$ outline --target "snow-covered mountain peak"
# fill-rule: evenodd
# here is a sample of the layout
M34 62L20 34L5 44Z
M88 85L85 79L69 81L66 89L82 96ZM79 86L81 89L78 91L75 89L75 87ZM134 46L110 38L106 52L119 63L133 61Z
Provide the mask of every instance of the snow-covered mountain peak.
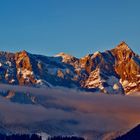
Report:
M67 54L63 52L60 53L54 56L57 57L61 57L62 58L62 62L66 62L66 63L76 60L77 58L71 55Z
M100 51L96 51L93 55L95 57L101 55L101 52Z
M89 54L84 57L79 59L63 52L58 54L53 57L47 57L47 56L31 54L24 50L16 53L0 52L0 82L3 83L23 85L30 86L47 86L52 87L54 86L73 87L80 89L93 90L99 90L105 93L112 93L116 94L120 93L124 94L125 93L131 93L134 91L140 91L140 56L135 54L128 46L125 42L121 42L116 48L103 52L96 52L92 54Z
M69 59L74 57L70 55L63 52L60 53L55 55L57 57L62 57L64 59Z
M126 42L122 41L120 44L115 47L115 49L122 51L125 51L123 50L128 51L132 51L132 49L128 46Z

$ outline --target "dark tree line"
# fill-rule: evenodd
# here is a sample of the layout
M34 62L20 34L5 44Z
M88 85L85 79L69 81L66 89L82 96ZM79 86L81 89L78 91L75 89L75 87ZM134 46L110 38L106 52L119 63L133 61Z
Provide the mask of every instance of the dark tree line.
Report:
M0 134L0 140L42 140L41 136L39 136L35 134L30 135L26 134L20 135L17 134L9 135Z
M28 134L19 135L19 134L8 135L0 134L0 140L42 140L41 136L39 136L35 134L30 135ZM73 136L53 136L55 137L50 137L45 140L84 140L84 138Z
M48 138L48 140L84 140L84 138L73 136L56 136Z

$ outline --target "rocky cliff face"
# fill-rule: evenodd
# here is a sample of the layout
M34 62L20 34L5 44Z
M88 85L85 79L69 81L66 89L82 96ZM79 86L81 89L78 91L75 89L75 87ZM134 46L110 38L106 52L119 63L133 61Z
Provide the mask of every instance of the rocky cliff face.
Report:
M23 51L16 53L0 52L0 83L16 84L30 86L47 86L51 87L56 86L60 86L74 88L87 90L92 91L100 91L104 93L113 94L126 94L138 91L140 91L140 57L131 50L125 42L121 42L118 46L111 50L108 50L104 52L98 52L91 54L79 59L64 53L61 53L53 57L49 57L40 55L36 55Z
M128 46L125 42L122 42L122 43L115 48L116 49L111 50L115 58L115 69L116 73L120 76L120 82L123 86L124 89L126 93L130 93L131 91L140 90L140 60L139 56L134 53Z
M28 85L35 84L36 82L36 80L32 69L32 65L30 61L30 58L27 52L25 51L21 51L23 52L16 53L15 56L16 69L17 73L17 78L20 85Z

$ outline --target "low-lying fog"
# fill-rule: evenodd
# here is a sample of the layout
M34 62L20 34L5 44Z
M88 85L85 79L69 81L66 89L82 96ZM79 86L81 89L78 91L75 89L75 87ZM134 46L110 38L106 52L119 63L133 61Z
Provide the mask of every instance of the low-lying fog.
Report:
M140 123L140 96L105 95L104 94L96 93L82 92L75 90L59 88L52 89L38 88L34 88L4 85L0 85L0 91L9 90L13 90L19 92L23 92L23 94L30 93L31 95L36 97L36 104L23 104L12 102L4 97L0 96L0 131L12 132L16 133L17 132L23 133L27 132L45 132L51 135L73 135L71 134L83 136L89 139L105 139L110 138L110 136L120 132L124 132L131 128Z

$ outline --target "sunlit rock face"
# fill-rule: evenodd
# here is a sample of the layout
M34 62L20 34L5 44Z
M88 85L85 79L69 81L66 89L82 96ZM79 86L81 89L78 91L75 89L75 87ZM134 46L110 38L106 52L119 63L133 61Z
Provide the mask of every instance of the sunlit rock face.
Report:
M85 81L84 86L84 87L89 88L97 88L101 91L105 93L114 94L120 93L123 94L124 92L122 87L119 81L119 76L115 71L114 67L115 63L115 59L111 52L109 51L108 51L101 53L102 52L97 52L92 55L90 55L90 59L88 60L89 66L84 68L87 71L88 75L89 75ZM87 69L88 67L88 69L88 72Z
M15 54L15 58L17 73L17 78L20 85L27 85L34 84L36 82L32 68L32 66L30 60L30 59L27 52L25 51L23 51Z
M120 81L123 86L124 89L126 93L128 93L132 91L139 91L140 89L140 60L139 56L134 53L128 46L125 42L122 42L122 43L118 45L115 49L111 50L111 51L115 57L115 69L116 73L120 76Z
M122 42L112 50L108 50L104 52L96 52L92 54L89 54L82 58L77 58L73 56L64 53L60 53L52 57L50 57L39 55L31 54L25 51L18 52L14 54L15 53L4 52L0 52L0 82L3 83L22 85L30 86L45 87L61 86L66 87L92 91L100 91L104 93L111 94L128 94L133 92L140 91L140 57L132 51L125 42Z

